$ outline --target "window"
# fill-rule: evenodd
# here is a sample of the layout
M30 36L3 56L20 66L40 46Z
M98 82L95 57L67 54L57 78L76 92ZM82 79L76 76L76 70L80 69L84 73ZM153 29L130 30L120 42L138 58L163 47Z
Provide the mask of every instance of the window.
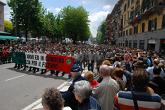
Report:
M134 34L137 34L138 32L138 26L135 26L134 29Z
M132 35L132 28L130 28L129 31L129 35Z
M133 48L137 48L137 40L133 40Z
M149 20L148 25L148 31L151 31L152 26L152 22L153 21Z
M129 47L132 48L132 40L129 40Z
M155 18L154 23L154 30L157 30L157 18Z
M127 7L125 3L124 10L125 12Z
M149 20L148 25L148 31L153 31L157 29L157 18L153 19L155 20Z
M144 46L145 42L144 40L140 40L139 45L139 49L140 49L144 50Z
M143 23L142 26L142 32L145 32L145 23Z
M0 9L0 26L1 24L2 20L1 17L2 14Z
M128 47L128 40L125 41L125 46Z
M133 20L134 15L134 11L131 11L130 16Z
M165 28L165 15L163 15L162 24L162 28Z
M128 36L128 30L126 30L126 36Z
M130 5L130 1L132 0L128 0L128 8Z
M125 31L123 31L123 36L125 36Z

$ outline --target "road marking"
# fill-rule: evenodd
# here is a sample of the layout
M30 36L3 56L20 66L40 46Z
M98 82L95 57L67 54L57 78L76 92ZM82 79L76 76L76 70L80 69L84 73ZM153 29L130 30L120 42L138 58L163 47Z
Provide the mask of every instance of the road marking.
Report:
M42 99L41 98L39 99L26 107L21 110L32 110L32 108L40 104L41 104ZM58 87L56 88L59 90L63 88L64 86L68 84L70 80L67 81L63 83Z
M21 75L19 76L13 77L5 80L5 82L6 82L16 79L20 78L25 76L26 75Z

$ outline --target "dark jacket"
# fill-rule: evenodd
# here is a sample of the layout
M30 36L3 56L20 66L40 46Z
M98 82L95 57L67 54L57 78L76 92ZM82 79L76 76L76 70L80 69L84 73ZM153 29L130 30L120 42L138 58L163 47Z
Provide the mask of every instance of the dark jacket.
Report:
M62 96L63 97L65 102L65 106L68 106L72 108L72 110L78 110L78 104L77 100L76 100L73 92L74 88L74 86L75 82L82 81L80 80L85 80L81 75L79 76L73 80L73 81L68 90L69 91L63 92L61 92Z
M99 104L98 103L95 98L91 97L90 97L86 99L80 104L79 103L78 110L101 110L101 108Z
M161 97L164 93L165 95L165 79L159 76L155 77L154 77L149 84L149 85L155 92L156 93L160 95Z

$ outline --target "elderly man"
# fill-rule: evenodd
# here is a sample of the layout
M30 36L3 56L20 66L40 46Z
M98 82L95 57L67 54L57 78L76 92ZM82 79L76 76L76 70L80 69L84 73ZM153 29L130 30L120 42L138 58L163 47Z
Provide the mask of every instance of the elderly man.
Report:
M94 89L93 92L94 95L99 102L99 103L101 106L102 110L113 110L114 106L113 99L115 95L116 95L119 90L119 86L117 82L113 79L110 76L110 72L112 71L110 67L106 65L102 65L100 68L100 76L104 78L103 79L99 86Z
M78 108L78 110L101 110L101 108L96 99L91 96L92 92L92 89L89 83L90 82L83 80L85 81L79 81L75 83L74 88L74 94L76 99L79 103Z
M72 108L72 110L77 110L78 104L77 100L76 100L73 92L75 83L82 80L86 80L81 76L81 72L79 71L81 71L80 67L76 64L74 65L73 66L71 70L71 77L73 80L71 85L67 91L65 92L63 92L61 93L65 101L65 106L68 106Z

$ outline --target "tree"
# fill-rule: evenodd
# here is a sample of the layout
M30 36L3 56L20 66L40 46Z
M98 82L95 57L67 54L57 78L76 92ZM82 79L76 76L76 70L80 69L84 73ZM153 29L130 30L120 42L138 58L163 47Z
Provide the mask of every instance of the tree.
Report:
M42 14L42 6L40 2L38 1L40 0L9 0L8 3L8 4L12 11L11 13L12 17L12 21L14 25L14 26L16 29L16 34L20 35L20 32L24 32L26 39L27 41L28 34L29 32L34 33L39 33L39 28L42 24L40 20L40 16L42 16L39 14Z
M106 29L107 25L106 21L103 21L99 27L98 27L96 41L98 41L96 42L100 44L104 43L106 34Z
M43 30L42 28L43 32L43 35L48 37L52 39L53 40L54 40L58 41L62 39L63 33L62 19L61 19L59 14L57 15L52 15L54 14L50 12L46 12L43 18Z
M61 11L61 18L63 21L63 28L65 33L63 34L67 37L72 39L74 43L77 41L81 41L88 40L88 39L90 36L89 23L88 16L88 12L82 7L75 8L70 6L69 6L65 8Z
M11 21L7 20L4 21L5 32L7 32L12 33L13 31L13 26Z
M74 8L70 6L67 7L62 10L59 14L55 15L52 13L46 11L43 7L39 0L9 0L8 3L8 4L12 11L11 13L12 17L11 21L12 21L15 33L17 36L21 36L22 33L24 33L27 41L28 33L29 33L33 36L38 37L42 36L46 36L55 40L55 39L59 41L66 37L69 38L71 38L74 42L88 40L89 36L91 35L89 27L88 12L82 7Z

